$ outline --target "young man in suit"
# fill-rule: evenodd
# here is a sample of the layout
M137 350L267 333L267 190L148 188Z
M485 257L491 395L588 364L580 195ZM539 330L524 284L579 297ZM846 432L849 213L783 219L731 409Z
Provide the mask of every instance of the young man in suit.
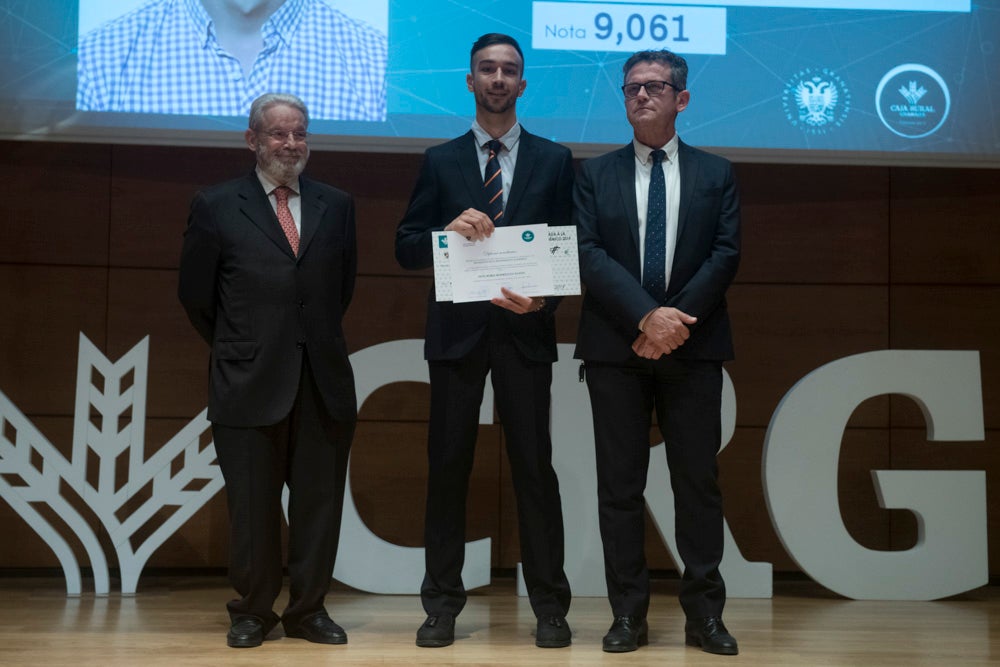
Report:
M290 589L288 605L280 618L286 635L326 644L346 644L347 636L324 609L337 551L348 456L355 427L357 407L354 382L341 322L352 296L356 271L355 211L350 194L300 176L310 155L307 140L308 112L299 97L267 93L253 102L245 139L257 159L256 169L244 177L206 189L194 197L184 238L179 275L179 297L194 327L211 347L208 408L219 464L225 480L231 524L230 580L240 597L227 604L232 624L226 640L231 647L257 647L280 619L271 609L282 587L281 498L284 483L290 488L288 566Z
M649 459L649 433L654 409L665 445L675 499L677 544L684 568L679 599L686 616L686 642L715 654L737 654L737 644L721 621L726 589L718 567L723 555L723 514L716 459L721 443L722 362L734 356L725 294L736 273L740 250L740 206L732 166L727 160L688 146L677 137L674 120L689 104L686 60L668 51L642 51L631 56L624 65L625 109L635 137L627 146L586 162L574 189L575 220L578 227L582 281L586 284L575 357L583 359L593 415L598 476L599 517L605 557L606 580L614 621L602 644L606 652L632 651L648 640L649 575L644 555L644 492Z
M464 563L466 500L486 374L491 371L496 405L503 429L517 501L524 580L537 621L536 646L561 648L571 643L571 632L565 618L570 602L570 589L563 567L563 526L558 482L552 466L549 424L552 365L557 357L553 314L559 299L523 296L506 290L491 302L455 303L437 301L433 290L429 296L425 341L431 391L428 449L429 475L425 522L426 571L420 594L427 618L416 634L418 647L442 647L453 643L455 622L467 599L460 573ZM486 34L473 44L467 86L475 98L476 118L470 131L454 140L428 149L407 212L397 228L396 258L405 269L422 269L432 266L431 232L455 231L472 240L489 238L495 225L570 224L573 174L569 150L526 131L517 123L516 102L525 89L523 53L514 38L499 34ZM503 184L487 197L485 187L497 185L500 178Z

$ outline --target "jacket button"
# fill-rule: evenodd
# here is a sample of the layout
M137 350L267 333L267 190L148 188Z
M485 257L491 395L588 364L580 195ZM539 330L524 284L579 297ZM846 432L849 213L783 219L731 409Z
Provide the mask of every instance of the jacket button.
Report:
M297 341L296 344L296 348L299 349L303 349L305 346L305 341Z

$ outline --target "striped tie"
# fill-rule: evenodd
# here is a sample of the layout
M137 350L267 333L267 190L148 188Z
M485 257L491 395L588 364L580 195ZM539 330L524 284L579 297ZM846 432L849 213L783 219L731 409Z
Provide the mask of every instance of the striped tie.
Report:
M490 216L495 225L501 224L503 215L503 187L501 171L498 155L503 145L495 139L488 142L489 154L484 173L484 192L488 201L486 213Z

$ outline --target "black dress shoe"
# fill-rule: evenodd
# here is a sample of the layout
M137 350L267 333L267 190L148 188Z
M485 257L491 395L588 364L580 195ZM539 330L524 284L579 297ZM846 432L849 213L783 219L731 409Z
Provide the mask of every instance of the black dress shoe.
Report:
M572 633L564 617L560 616L542 616L537 619L536 642L536 646L542 648L562 648L570 645Z
M648 626L645 619L637 616L620 616L615 618L613 624L603 639L603 651L615 653L635 651L640 646L648 644Z
M293 625L285 625L285 637L300 638L315 643L340 645L348 643L347 636L345 631L329 617L326 612L320 612L305 618Z
M232 624L227 634L227 643L229 647L238 648L250 648L260 646L263 642L266 633L263 621L255 616L239 616L232 619Z
M449 614L429 615L416 633L416 646L421 647L443 647L451 645L454 641L455 616Z
M685 629L686 645L701 647L703 651L715 654L728 655L738 655L737 641L727 630L720 617L706 617L697 619L691 619L686 622Z

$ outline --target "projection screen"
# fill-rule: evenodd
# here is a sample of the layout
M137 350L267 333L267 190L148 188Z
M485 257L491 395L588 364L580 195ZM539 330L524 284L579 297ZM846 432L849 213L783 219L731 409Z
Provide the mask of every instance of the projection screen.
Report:
M318 149L413 152L466 131L475 109L465 83L471 43L484 32L504 32L518 39L525 53L527 89L517 108L527 129L570 146L579 158L597 154L630 140L623 108L621 65L634 50L669 48L688 59L691 103L677 121L683 140L743 160L763 161L1000 167L1000 0L717 0L597 2L586 0L513 0L477 2L398 0L45 0L4 0L0 15L0 137L10 139L227 146L241 145L249 100L266 89L300 94L313 111L313 146ZM225 5L277 7L261 27L261 50L222 48L231 26L212 18Z

